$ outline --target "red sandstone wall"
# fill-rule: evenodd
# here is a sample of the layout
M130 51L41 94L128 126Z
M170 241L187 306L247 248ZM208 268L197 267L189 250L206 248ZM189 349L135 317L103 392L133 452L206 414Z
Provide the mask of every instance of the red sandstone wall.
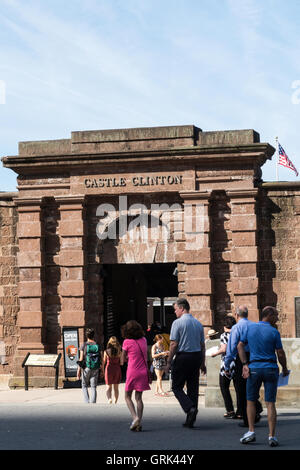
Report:
M5 346L1 348L1 353L5 351L5 364L0 364L0 375L3 375L12 373L12 364L14 355L19 337L19 330L17 324L17 317L19 306L17 291L17 287L19 276L16 254L18 250L18 244L16 232L17 220L17 211L12 199L12 195L8 194L0 195L0 340Z
M280 320L278 326L282 337L295 337L295 297L300 296L299 271L300 249L300 191L292 188L292 184L286 183L286 187L274 184L265 188L265 193L262 199L259 210L260 228L258 233L259 239L260 255L259 270L260 286L259 301L260 307L267 305L277 305Z
M4 166L13 169L18 175L18 222L20 281L16 291L17 280L3 293L7 302L11 296L17 305L19 295L20 309L19 317L20 337L14 360L15 385L21 384L23 373L20 365L27 352L61 352L61 327L79 325L81 341L84 326L96 326L100 337L103 332L103 280L101 276L101 264L111 262L112 255L120 263L178 262L178 294L189 298L193 314L208 328L213 324L221 327L224 315L241 303L248 303L250 319L257 319L258 260L256 203L257 189L253 187L260 178L260 167L276 150L267 144L259 144L259 135L252 130L204 132L194 126L173 126L169 127L73 132L70 139L51 141L19 143L19 156L3 157ZM160 203L165 192L172 202L175 193L189 214L188 220L195 225L198 205L202 208L203 226L197 234L202 238L201 245L190 242L193 231L185 233L174 219L172 242L134 246L124 243L99 245L95 235L96 226L95 209L104 196L110 195L114 197L125 192L141 203L141 196L145 194L145 202L151 203L152 193L156 193ZM153 187L148 183L153 175L162 178L160 185ZM138 186L134 183L132 176L143 175L147 177ZM176 187L166 179L169 175L171 180L179 173L181 177ZM15 257L8 266L17 266ZM102 189L103 178L107 179L107 186ZM125 191L123 185L124 177L128 183Z
M259 250L258 268L259 282L258 304L259 309L268 304L277 305L280 313L279 329L283 337L295 337L295 314L294 297L300 295L298 267L300 256L300 191L294 188L267 187L257 203L258 229L257 233ZM19 338L19 329L17 325L19 306L17 287L19 280L19 270L17 266L16 255L18 248L18 241L16 233L17 212L11 197L7 194L0 197L0 250L1 254L0 273L0 339L5 345L6 365L0 365L0 375L12 373L13 359ZM227 195L221 194L210 203L211 230L210 241L212 256L211 277L213 281L212 286L212 304L214 326L221 328L223 316L231 310L233 301L230 277L232 270L231 256L232 242L229 226L231 212ZM61 340L61 330L59 318L60 302L57 290L60 280L60 268L54 260L60 248L60 242L57 233L59 218L57 205L53 203L46 206L43 214L45 233L45 272L46 286L44 304L47 321L46 334L47 352L55 351ZM97 218L93 217L97 205L96 201L88 209L87 249L88 263L87 268L88 286L86 312L89 323L99 327L98 335L102 335L102 321L103 303L99 259L94 258L99 254L95 248L95 233ZM186 264L178 263L179 273L179 284L190 273L192 278L196 276Z

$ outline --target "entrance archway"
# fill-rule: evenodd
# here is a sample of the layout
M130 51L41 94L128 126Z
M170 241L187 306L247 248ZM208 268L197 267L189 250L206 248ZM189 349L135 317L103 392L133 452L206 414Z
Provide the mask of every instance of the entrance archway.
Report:
M138 321L143 327L146 330L148 324L157 321L168 331L175 316L170 304L170 299L175 299L178 295L178 285L176 271L176 263L157 263L151 264L109 264L103 265L101 273L104 279L104 334L105 342L112 334L120 338L120 330L122 325L131 319Z

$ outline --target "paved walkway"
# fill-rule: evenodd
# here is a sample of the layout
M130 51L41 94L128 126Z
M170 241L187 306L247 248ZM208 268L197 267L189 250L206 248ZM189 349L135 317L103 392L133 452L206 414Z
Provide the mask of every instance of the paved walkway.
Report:
M143 450L165 452L181 451L198 452L197 465L201 465L203 454L199 451L208 450L240 450L244 451L265 450L277 454L277 450L300 450L300 409L278 409L278 420L277 433L281 446L272 450L267 444L268 429L265 409L261 421L256 428L257 442L244 446L238 441L246 429L238 427L238 420L227 420L223 418L223 408L204 408L204 387L200 387L199 408L195 429L182 428L185 416L172 393L167 397L157 397L154 393L155 384L152 384L152 390L143 393L145 407L142 433L133 433L129 431L130 415L124 400L124 384L120 384L120 398L117 405L107 403L105 392L105 385L98 386L98 399L96 405L86 405L83 400L81 388L49 389L11 390L1 387L0 392L0 413L1 417L0 436L0 450L101 450L112 456L119 451L135 455L135 450L139 451ZM168 383L164 381L164 389L168 390Z
M49 388L43 388L39 389L31 388L27 391L23 389L10 390L6 387L2 387L0 390L0 403L38 403L42 404L51 403L71 403L83 403L83 396L81 388L60 388L57 390ZM174 405L178 403L172 392L169 391L169 382L163 380L163 389L168 392L169 397L156 396L154 392L155 390L155 382L151 384L151 390L143 393L143 400L145 404L158 404L159 406ZM107 404L106 391L106 386L103 384L97 386L97 403L102 404ZM119 399L118 404L125 404L124 394L125 384L121 383L119 387ZM200 387L199 398L199 407L204 407L204 387Z

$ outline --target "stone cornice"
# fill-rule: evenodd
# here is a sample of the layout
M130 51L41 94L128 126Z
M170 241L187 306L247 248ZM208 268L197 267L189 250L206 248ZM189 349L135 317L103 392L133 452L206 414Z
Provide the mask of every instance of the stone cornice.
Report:
M77 170L81 167L85 168L89 165L96 165L100 168L117 164L124 164L128 166L139 163L144 164L148 162L152 164L170 163L171 162L180 164L190 162L201 165L229 164L250 165L256 165L260 166L264 164L266 160L271 158L275 150L273 147L266 143L253 143L255 144L235 145L215 145L182 147L163 149L136 151L128 151L92 154L90 153L66 154L62 155L8 156L2 158L3 166L11 169L20 175L24 175L48 173L52 173L75 169Z
M180 191L179 194L183 200L184 199L185 201L194 200L204 200L204 201L209 199L211 195L211 191Z
M27 191L25 190L41 189L70 189L70 183L56 183L58 184L52 183L54 184L46 184L40 185L36 184L18 185L17 188L18 190ZM15 193L16 195L19 193Z
M259 192L258 188L255 188L251 189L246 189L230 190L226 191L226 194L232 199L250 198L255 198L258 196Z
M286 190L290 189L292 190L296 189L300 189L300 181L275 181L273 182L262 182L260 186L261 188L269 190L281 190L279 189Z
M44 197L37 197L25 198L21 198L16 196L14 199L15 202L17 206L21 207L22 206L26 207L27 206L36 206L40 207L42 205Z
M18 195L18 192L7 192L1 191L0 194L0 201L7 200L14 200L12 199Z

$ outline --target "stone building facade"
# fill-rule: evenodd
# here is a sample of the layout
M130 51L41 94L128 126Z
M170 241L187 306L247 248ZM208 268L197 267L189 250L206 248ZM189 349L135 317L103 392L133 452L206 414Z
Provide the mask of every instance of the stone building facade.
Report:
M193 315L201 321L207 329L212 327L221 331L224 315L234 312L236 305L248 304L250 319L259 320L259 311L266 304L277 305L280 311L280 331L284 337L296 337L295 299L300 295L298 269L300 217L300 185L289 183L262 183L261 166L274 154L274 147L260 141L258 134L252 130L205 132L194 126L174 126L170 127L73 132L70 139L19 143L19 155L2 158L3 164L18 174L18 191L12 194L0 193L1 237L1 296L0 339L5 344L7 365L1 365L0 374L10 374L10 387L23 385L22 362L27 353L62 353L62 327L78 326L82 342L85 326L95 327L100 342L112 333L119 334L120 327L128 318L135 318L147 327L147 299L155 297L162 299L184 296L189 299ZM34 386L47 386L53 383L53 371L35 368L30 384Z

